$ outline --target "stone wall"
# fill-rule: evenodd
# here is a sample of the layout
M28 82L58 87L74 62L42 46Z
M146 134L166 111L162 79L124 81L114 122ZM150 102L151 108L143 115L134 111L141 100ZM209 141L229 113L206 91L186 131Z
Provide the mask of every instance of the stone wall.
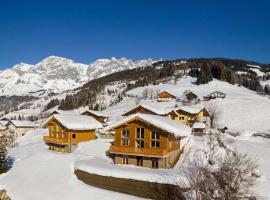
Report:
M182 196L181 192L185 191L184 190L176 186L167 184L163 184L152 182L142 181L131 179L116 178L114 177L103 176L95 174L91 174L87 172L80 170L75 170L75 172L74 172L78 179L89 185L116 192L124 193L129 195L133 195L139 197L151 199L155 199L164 200L171 199L169 195L176 195L176 192L178 193L177 196L181 197Z

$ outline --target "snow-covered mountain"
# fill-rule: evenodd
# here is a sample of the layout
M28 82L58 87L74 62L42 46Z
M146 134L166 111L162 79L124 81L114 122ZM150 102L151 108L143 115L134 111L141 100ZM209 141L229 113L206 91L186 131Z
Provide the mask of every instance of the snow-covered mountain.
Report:
M125 58L118 59L114 58L108 59L100 59L88 64L77 63L72 60L55 56L51 56L34 65L23 63L17 64L11 68L0 72L0 96L5 95L38 95L52 92L56 93L82 86L85 83L90 80L104 76L116 72L128 69L147 66L153 63L152 59L146 60L133 61Z

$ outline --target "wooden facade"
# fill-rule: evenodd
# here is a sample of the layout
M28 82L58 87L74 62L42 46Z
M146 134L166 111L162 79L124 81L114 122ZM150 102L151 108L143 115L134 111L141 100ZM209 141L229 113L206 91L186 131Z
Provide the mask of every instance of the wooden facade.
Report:
M176 99L176 96L175 96L170 93L166 91L164 91L158 94L158 101L164 102L169 101Z
M153 168L169 168L174 166L178 159L180 155L180 139L175 137L174 135L167 132L150 124L139 119L134 119L126 123L113 129L115 132L115 140L114 144L110 147L109 154L114 158L114 163L119 164L128 164L146 167Z
M42 127L47 128L48 128L49 132L49 136L44 136L43 139L48 146L49 146L49 150L52 150L60 152L72 152L79 142L88 141L96 139L95 130L71 130L64 127L60 122L53 118L52 119Z
M186 95L186 99L189 101L192 101L197 99L198 98L197 95L190 91L185 94Z

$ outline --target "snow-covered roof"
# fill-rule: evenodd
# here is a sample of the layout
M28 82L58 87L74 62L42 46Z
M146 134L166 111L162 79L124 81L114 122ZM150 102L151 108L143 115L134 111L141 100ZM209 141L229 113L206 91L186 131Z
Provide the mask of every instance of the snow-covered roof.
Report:
M99 117L109 117L107 115L100 111L88 110L86 110L80 113L82 114L86 112L89 112L93 114L94 115L98 116Z
M164 107L160 106L162 105L161 103L159 107L143 103L142 103L138 105L137 105L129 110L122 115L124 115L135 109L139 107L141 107L145 108L145 109L150 111L158 115L167 115L172 109L167 108L169 107Z
M215 92L211 92L210 95L213 94L217 93L220 94L224 94L224 95L226 94L220 91L213 91Z
M73 111L67 110L56 110L51 113L53 114L59 114L72 115L76 115L77 114L78 116L79 113L75 111L71 110Z
M201 122L195 122L192 126L192 128L197 129L205 129L206 128L206 124Z
M20 120L9 120L9 123L13 124L15 127L20 128L29 127L27 128L31 127L29 128L34 128L38 127L38 125L30 121Z
M41 126L45 127L47 123L51 121L53 119L57 120L60 123L65 127L70 130L91 130L103 127L101 123L92 117L91 116L81 115L75 115L59 114L55 114L51 116L43 123L43 125Z
M205 108L201 106L203 105L191 105L189 106L182 106L179 108L175 109L175 111L177 111L181 110L188 113L193 114L197 114L203 109Z
M146 114L137 113L126 117L125 118L114 123L105 128L108 130L111 130L124 124L128 122L132 121L136 119L141 120L148 123L152 124L152 125L170 133L175 135L176 137L180 137L187 136L191 134L191 129L187 126L180 123L174 120L170 119L166 117L156 115Z
M162 90L164 91L160 91L159 94L163 93L167 93L175 97L176 99L177 95L176 96L175 92L167 90Z

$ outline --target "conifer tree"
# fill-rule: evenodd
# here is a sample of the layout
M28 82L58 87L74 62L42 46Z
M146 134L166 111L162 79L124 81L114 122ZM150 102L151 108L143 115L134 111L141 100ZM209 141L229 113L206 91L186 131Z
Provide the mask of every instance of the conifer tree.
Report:
M7 150L5 145L4 144L0 144L0 174L7 172L9 168L9 165L7 155Z

